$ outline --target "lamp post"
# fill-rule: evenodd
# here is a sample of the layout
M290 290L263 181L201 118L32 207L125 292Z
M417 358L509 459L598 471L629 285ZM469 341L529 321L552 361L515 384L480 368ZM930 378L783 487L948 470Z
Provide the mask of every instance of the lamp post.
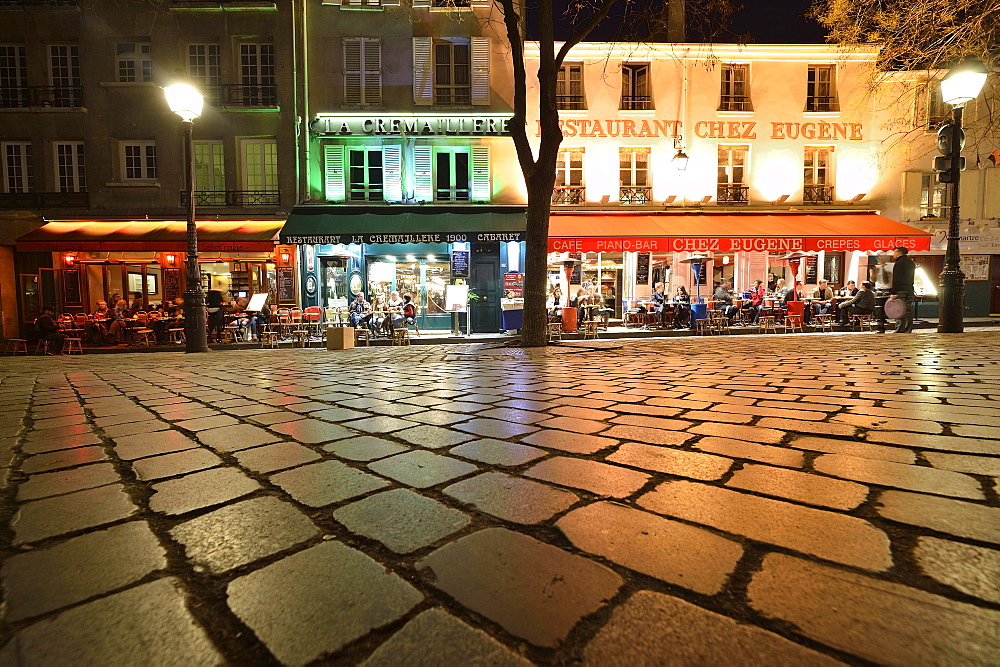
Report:
M195 166L193 147L193 120L201 115L203 103L203 94L188 84L179 83L165 87L164 91L170 110L181 118L185 135L185 187L187 198L187 224L186 229L187 243L186 288L184 295L185 336L187 353L208 352L205 301L205 297L201 287L201 280L198 262L197 231L195 220L195 200L194 196Z
M944 266L939 278L939 316L938 333L960 333L964 331L963 312L964 306L965 276L960 267L959 231L960 225L959 199L962 162L961 154L964 143L964 133L962 129L962 117L964 105L977 97L984 84L989 72L983 63L970 59L962 62L952 68L941 82L942 100L953 105L952 122L938 130L938 148L945 156L943 163L937 161L936 167L941 166L939 177L942 182L950 184L948 238Z

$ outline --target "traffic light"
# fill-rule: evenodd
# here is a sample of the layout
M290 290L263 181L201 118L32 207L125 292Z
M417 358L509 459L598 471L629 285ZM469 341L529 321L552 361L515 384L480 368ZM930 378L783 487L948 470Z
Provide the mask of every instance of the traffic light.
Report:
M960 153L965 143L965 132L953 124L945 124L938 130L936 143L938 152L942 154L934 158L933 169L937 172L937 180L941 183L952 183L952 151L957 148L956 152ZM964 171L966 167L966 160L964 156L958 156L958 167L960 171ZM953 144L957 133L957 147Z

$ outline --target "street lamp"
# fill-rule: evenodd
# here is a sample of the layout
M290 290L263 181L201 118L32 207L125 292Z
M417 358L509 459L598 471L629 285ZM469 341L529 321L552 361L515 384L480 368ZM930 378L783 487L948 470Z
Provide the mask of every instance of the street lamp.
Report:
M938 148L944 157L936 159L935 168L939 170L939 181L950 184L950 208L947 245L944 266L939 278L939 316L938 333L960 333L964 331L963 313L964 305L965 277L960 267L960 252L959 248L960 220L959 204L960 176L963 161L961 155L964 144L964 133L962 129L962 117L964 105L978 96L990 71L979 60L967 59L952 68L940 83L943 102L953 105L952 122L938 130Z
M181 118L185 134L185 187L187 198L187 242L186 289L184 293L184 303L186 352L208 352L205 301L205 297L201 287L201 280L198 262L197 235L194 189L195 179L195 165L193 145L193 120L201 116L204 97L200 92L188 84L179 83L165 87L164 91L170 110Z

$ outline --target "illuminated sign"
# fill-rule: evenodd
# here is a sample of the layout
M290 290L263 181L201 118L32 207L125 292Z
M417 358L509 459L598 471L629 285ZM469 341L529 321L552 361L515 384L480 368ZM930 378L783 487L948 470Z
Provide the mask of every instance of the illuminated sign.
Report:
M888 251L895 247L901 246L916 251L929 250L931 237L704 237L671 237L601 238L595 237L573 238L549 238L548 252L734 252L747 251L776 253L820 251L838 252L859 251Z
M694 134L699 138L736 140L767 138L775 140L791 139L864 141L863 123L846 123L821 121L811 122L785 122L773 121L765 123L749 121L700 120L693 123ZM680 120L598 119L560 119L559 125L564 137L604 138L609 137L644 138L679 138L683 136L683 126ZM536 121L536 136L540 136L540 121Z
M382 116L341 114L318 114L311 124L313 134L327 136L509 136L510 115L483 114L479 115L447 116L417 115L386 115Z
M525 232L453 232L441 233L428 232L420 233L347 234L313 235L281 235L281 243L302 245L309 244L366 244L389 243L445 243L468 242L499 242L520 241L524 240Z

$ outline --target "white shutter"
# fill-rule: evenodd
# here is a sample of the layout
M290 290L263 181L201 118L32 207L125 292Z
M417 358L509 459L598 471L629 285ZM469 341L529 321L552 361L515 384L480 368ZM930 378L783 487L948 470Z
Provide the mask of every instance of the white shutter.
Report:
M472 105L490 105L490 38L478 37L471 37L471 46L472 75L471 86Z
M383 174L383 192L385 201L390 202L400 202L403 198L402 192L401 145L383 145L382 150Z
M996 218L1000 217L1000 167L985 168L984 201L984 205L983 218Z
M362 38L349 38L344 40L344 100L346 105L359 105L363 103L362 88Z
M417 8L430 8L430 0L412 0L412 7Z
M967 171L962 174L959 201L960 211L962 218L979 218L980 200L980 186L982 170L977 169Z
M920 207L922 180L922 172L903 172L903 183L900 220L919 220L922 214Z
M432 37L413 37L413 91L414 103L418 105L432 105L433 96Z
M490 180L489 147L485 145L472 146L472 159L471 199L475 201L489 201L491 197Z
M342 201L346 199L345 184L344 159L344 146L337 144L326 144L324 148L324 169L325 193L327 201Z
M431 146L416 146L413 148L414 160L414 198L418 201L433 201L432 156L432 150Z
M365 104L381 104L381 43L379 39L364 38L363 43L362 63L363 71L363 87L364 91L363 100Z

